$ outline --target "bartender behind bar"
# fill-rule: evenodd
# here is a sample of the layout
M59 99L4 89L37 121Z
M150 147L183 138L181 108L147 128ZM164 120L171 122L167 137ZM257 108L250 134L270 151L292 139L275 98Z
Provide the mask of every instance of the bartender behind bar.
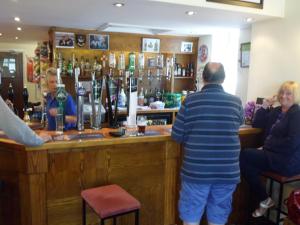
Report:
M46 79L48 91L48 93L46 97L46 106L47 114L48 126L48 130L56 130L56 124L55 117L58 113L58 104L59 104L56 98L57 84L57 74L56 76L57 70L53 67L48 69L46 75ZM72 97L68 92L67 94L67 98L64 105L64 114L65 116L64 121L65 121L64 125L64 129L67 130L71 129L76 128L76 106L74 101Z

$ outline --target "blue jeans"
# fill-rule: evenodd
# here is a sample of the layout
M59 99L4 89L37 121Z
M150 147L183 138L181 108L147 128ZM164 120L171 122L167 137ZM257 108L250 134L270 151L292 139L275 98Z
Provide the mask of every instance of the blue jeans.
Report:
M245 150L241 150L240 157L240 166L241 174L246 180L249 185L252 192L255 193L259 200L260 201L262 201L268 198L268 194L267 194L265 185L261 180L260 175L261 177L262 172L267 171L272 171L270 167L269 161L264 151L263 150L253 149L243 149Z
M216 224L224 224L226 223L232 208L232 195L236 187L236 184L196 184L192 183L182 182L181 187L179 203L179 212L181 220L187 223L199 223L203 214L205 209L208 222Z

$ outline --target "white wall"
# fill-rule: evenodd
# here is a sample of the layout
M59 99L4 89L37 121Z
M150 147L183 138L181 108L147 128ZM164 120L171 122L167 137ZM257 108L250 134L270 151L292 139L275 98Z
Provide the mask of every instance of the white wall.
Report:
M264 0L264 5L263 9L258 9L247 7L234 6L232 5L209 2L205 0L150 0L152 1L165 2L169 3L187 5L200 7L204 7L218 9L222 9L226 10L243 12L257 14L272 16L279 17L283 17L284 13L283 8L284 10L285 1L290 1L288 0Z
M247 98L249 100L254 100L258 97L266 97L271 96L276 93L279 86L282 82L289 80L300 82L300 13L299 15L300 4L300 0L286 0L285 19L276 19L255 24L252 27L251 50L251 59L249 71L248 93Z
M30 56L30 57L34 56L34 51L37 46L37 42L32 42L26 43L0 42L0 51L6 52L7 51L11 51L22 52L23 54L23 84L27 86L29 93L29 101L32 102L36 102L41 100L40 89L39 89L37 84L29 83L27 82L26 65L26 56Z
M236 95L240 97L242 101L242 102L244 106L247 100L248 83L249 75L249 68L241 68L240 65L240 61L238 64L237 80ZM241 43L246 43L251 41L251 28L247 28L246 29L242 29L240 30L239 47ZM240 59L240 51L239 53L239 61ZM250 60L251 62L251 57Z

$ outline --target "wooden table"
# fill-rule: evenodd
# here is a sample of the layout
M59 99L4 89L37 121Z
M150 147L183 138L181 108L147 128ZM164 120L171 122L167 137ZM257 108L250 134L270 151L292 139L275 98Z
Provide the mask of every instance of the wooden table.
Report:
M179 188L179 173L181 158L181 146L172 141L170 135L170 126L155 126L146 128L160 134L153 136L112 138L108 135L109 129L103 129L99 131L104 137L100 139L64 141L57 141L45 144L39 147L26 147L4 138L0 139L0 180L4 182L0 195L0 224L15 225L81 225L81 203L80 192L84 189L113 183L118 184L138 199L142 203L140 225L170 225L178 222L177 204ZM246 205L242 196L248 195L241 187L235 194L234 209L230 220L236 222L242 220ZM260 130L249 128L240 129L240 135L243 147L250 146L254 147L258 145ZM133 223L133 215L127 215L118 221L118 225L128 225ZM88 224L96 224L97 218L89 211L88 216ZM92 133L95 131L87 130L83 133ZM74 131L65 134L73 134L78 132Z

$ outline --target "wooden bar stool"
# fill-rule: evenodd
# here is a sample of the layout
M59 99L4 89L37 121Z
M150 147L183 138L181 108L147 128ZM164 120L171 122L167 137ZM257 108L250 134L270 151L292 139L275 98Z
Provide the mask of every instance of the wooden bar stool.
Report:
M81 192L81 195L83 199L82 212L82 221L83 225L86 225L86 204L99 216L101 225L104 225L105 220L112 218L113 220L113 224L116 225L116 218L119 216L135 212L135 225L139 225L139 210L141 206L140 202L119 186L114 184L112 185L103 186L95 188L87 189Z
M284 187L284 185L288 183L292 183L298 181L300 181L300 174L290 177L281 176L281 175L271 172L264 172L262 175L265 177L270 179L269 194L272 199L273 189L273 183L274 181L278 183L279 183L280 187L279 192L278 204L276 208L274 210L278 211L277 212L276 217L276 223L277 225L284 220L280 218L280 214L283 213L281 214L287 215L287 212L283 211L282 208L282 202ZM272 210L273 209L269 209L267 213L267 217L269 220L270 214L270 210Z

